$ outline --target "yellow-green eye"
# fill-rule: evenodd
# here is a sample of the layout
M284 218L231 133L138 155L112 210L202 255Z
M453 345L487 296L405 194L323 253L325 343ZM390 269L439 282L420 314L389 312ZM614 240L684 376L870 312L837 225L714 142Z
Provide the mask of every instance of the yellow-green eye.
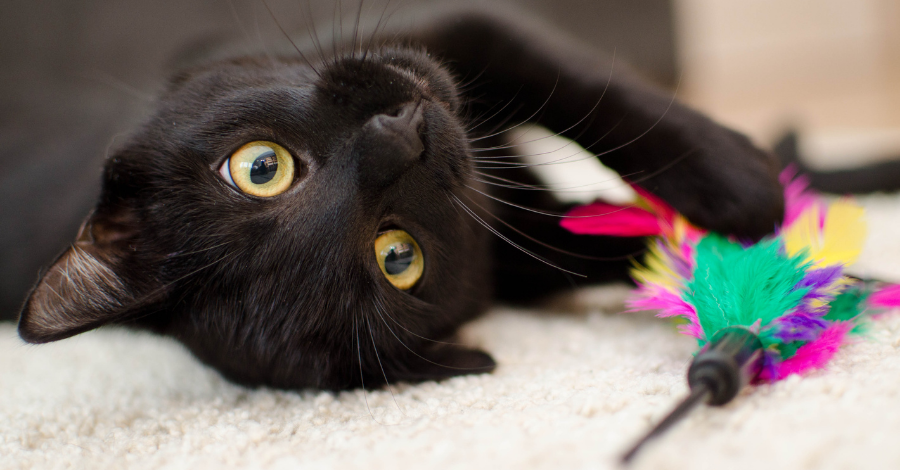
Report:
M424 269L424 257L415 240L406 232L402 230L391 230L380 235L375 241L375 253L377 261L381 270L389 282L400 290L407 290L412 288L421 277Z
M295 171L294 160L289 152L281 146L272 142L264 141L255 141L244 145L236 151L223 164L219 171L225 180L245 193L261 197L271 197L282 193L290 187L294 179Z

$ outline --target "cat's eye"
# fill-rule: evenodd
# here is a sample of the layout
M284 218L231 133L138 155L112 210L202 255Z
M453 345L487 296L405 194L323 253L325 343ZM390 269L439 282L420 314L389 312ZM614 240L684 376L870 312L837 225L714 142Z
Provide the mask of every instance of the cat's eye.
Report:
M381 270L388 281L398 289L405 290L412 288L421 277L424 269L424 257L418 245L411 235L402 230L390 230L377 237L374 248L377 261Z
M261 197L271 197L282 193L290 187L295 175L295 165L293 157L286 149L276 143L265 141L254 141L244 145L232 154L222 165L218 172L228 183L248 194Z

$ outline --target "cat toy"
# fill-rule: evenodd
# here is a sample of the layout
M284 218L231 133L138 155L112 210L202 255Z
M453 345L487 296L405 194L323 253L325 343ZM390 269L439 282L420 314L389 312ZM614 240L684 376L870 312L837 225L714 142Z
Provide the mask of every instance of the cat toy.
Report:
M686 375L691 392L676 408L623 456L623 463L629 463L644 443L664 432L698 404L722 405L729 402L748 384L773 382L825 366L841 346L863 330L865 319L874 311L900 306L900 285L882 285L846 275L845 269L857 260L867 234L863 208L848 198L829 201L808 189L808 181L789 167L779 176L785 192L785 219L773 235L753 243L698 229L660 199L636 186L638 201L627 208L599 202L574 208L560 224L575 234L619 236L650 236L649 250L642 266L637 263L631 274L639 286L627 304L629 311L656 310L658 317L680 319L679 331L696 339L699 347Z

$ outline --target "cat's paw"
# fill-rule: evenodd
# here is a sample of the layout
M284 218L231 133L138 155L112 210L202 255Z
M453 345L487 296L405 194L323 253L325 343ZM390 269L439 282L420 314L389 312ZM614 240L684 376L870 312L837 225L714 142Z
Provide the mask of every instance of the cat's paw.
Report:
M697 137L695 146L668 169L640 184L668 202L696 225L717 232L755 240L773 232L776 227L782 223L784 212L783 190L777 179L779 165L774 155L757 148L744 136L721 128L722 131Z
M415 382L431 380L441 380L460 375L490 373L496 368L496 363L490 355L480 350L468 348L463 346L444 343L438 343L418 353L418 357L411 358L404 371L396 373L394 379Z

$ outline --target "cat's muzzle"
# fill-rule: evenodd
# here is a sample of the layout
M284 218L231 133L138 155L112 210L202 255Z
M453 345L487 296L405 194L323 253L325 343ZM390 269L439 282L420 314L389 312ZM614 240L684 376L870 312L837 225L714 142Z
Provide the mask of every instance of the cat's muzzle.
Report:
M376 114L366 122L354 144L354 155L358 162L360 185L381 187L391 184L421 156L425 149L422 137L425 122L423 113L425 105L421 102L411 102L403 105L393 114Z

